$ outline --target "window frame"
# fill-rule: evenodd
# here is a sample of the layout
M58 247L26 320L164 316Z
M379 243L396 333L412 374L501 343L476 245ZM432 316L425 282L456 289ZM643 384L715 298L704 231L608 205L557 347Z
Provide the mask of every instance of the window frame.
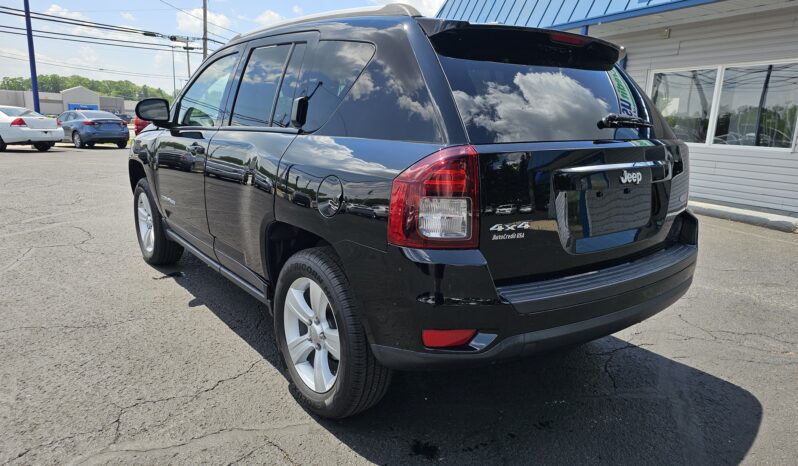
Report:
M179 95L175 100L170 116L173 124L173 128L177 130L206 130L217 129L228 117L229 110L226 104L229 98L230 90L236 76L236 72L240 65L243 54L240 46L233 46L233 47L222 49L207 58L194 73L188 83L184 86ZM198 78L209 67L220 60L235 54L237 54L237 61L234 66L225 88L220 104L220 114L213 127L183 125L179 124L180 109L183 100L186 94L191 88Z
M740 68L758 66L793 64L798 64L798 58L788 58L784 59L764 60L744 62L738 62L713 66L690 66L670 68L652 68L647 78L646 90L649 96L653 95L654 78L656 74L692 71L716 71L716 80L710 108L709 123L707 130L707 139L703 142L687 142L688 145L709 148L722 148L737 151L747 151L754 150L781 153L798 153L798 117L795 123L791 146L786 148L774 147L718 144L714 142L723 83L727 68Z
M238 64L224 106L226 112L220 130L225 131L240 131L286 133L298 134L300 129L291 127L286 128L273 126L232 126L233 110L248 63L254 50L271 46L290 45L290 49L285 61L270 112L270 124L272 119L288 65L297 43L306 43L305 55L300 70L305 70L310 64L308 59L310 50L314 50L319 40L319 30L304 30L274 35L251 40L245 43L242 52L241 59Z

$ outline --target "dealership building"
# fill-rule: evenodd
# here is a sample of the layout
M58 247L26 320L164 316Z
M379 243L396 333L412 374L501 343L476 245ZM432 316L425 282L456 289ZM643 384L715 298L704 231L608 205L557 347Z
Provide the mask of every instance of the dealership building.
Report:
M680 137L689 144L691 151L691 199L798 214L798 157L796 129L798 125L798 2L785 0L446 0L437 16L477 23L491 23L556 29L581 33L607 40L625 47L626 55L619 65L646 91Z
M96 92L82 86L77 86L57 93L47 92L39 92L40 110L43 115L58 115L65 111L72 110L101 110L119 114L123 113L132 114L137 102L132 100L126 100L120 97L103 96ZM29 108L34 108L32 91L0 90L0 105L5 105Z

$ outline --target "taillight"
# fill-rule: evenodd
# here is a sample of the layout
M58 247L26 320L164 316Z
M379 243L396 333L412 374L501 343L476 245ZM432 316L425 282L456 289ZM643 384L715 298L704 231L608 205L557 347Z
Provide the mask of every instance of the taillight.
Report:
M550 35L550 39L552 42L578 46L584 45L588 42L585 38L577 35L567 34L568 33L551 32Z
M422 332L422 339L424 346L432 348L449 348L462 346L470 342L477 332L477 329L434 330L424 329Z
M27 125L23 118L15 118L10 124L11 127L27 127Z
M93 121L85 120L81 122L83 123L82 124L86 126L94 126L97 124Z
M479 215L478 190L478 154L472 145L445 148L417 162L393 180L388 223L388 243L398 246L435 249L478 248Z
M58 127L62 127L62 121L61 123L60 119L56 119L57 128Z

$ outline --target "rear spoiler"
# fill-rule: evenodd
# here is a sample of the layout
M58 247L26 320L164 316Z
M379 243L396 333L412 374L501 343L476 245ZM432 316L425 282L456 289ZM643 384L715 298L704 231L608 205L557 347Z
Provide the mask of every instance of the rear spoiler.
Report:
M429 38L434 48L440 55L456 58L518 64L610 71L624 53L622 48L606 41L591 37L554 30L490 24L472 24L466 21L444 20L428 18L416 18L418 23Z

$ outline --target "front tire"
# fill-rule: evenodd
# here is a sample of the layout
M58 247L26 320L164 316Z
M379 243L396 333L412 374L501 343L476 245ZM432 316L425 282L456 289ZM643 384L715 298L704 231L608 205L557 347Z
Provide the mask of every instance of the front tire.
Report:
M40 152L45 152L49 150L52 146L50 143L36 143L33 145L36 150Z
M75 148L83 148L85 147L85 143L83 142L81 137L78 132L74 132L72 136L72 141Z
M138 183L134 192L134 215L137 237L144 260L151 265L169 265L178 261L183 252L183 247L169 239L166 235L161 215L153 201L147 180L143 177Z
M299 392L300 401L313 412L323 417L341 419L370 408L382 399L390 383L391 371L378 363L370 349L348 281L333 250L327 246L303 250L290 257L279 275L275 299L274 326L276 339L291 380Z
M122 141L124 142L117 142L117 144L116 144L119 149L123 149L127 147L128 142L126 141Z

